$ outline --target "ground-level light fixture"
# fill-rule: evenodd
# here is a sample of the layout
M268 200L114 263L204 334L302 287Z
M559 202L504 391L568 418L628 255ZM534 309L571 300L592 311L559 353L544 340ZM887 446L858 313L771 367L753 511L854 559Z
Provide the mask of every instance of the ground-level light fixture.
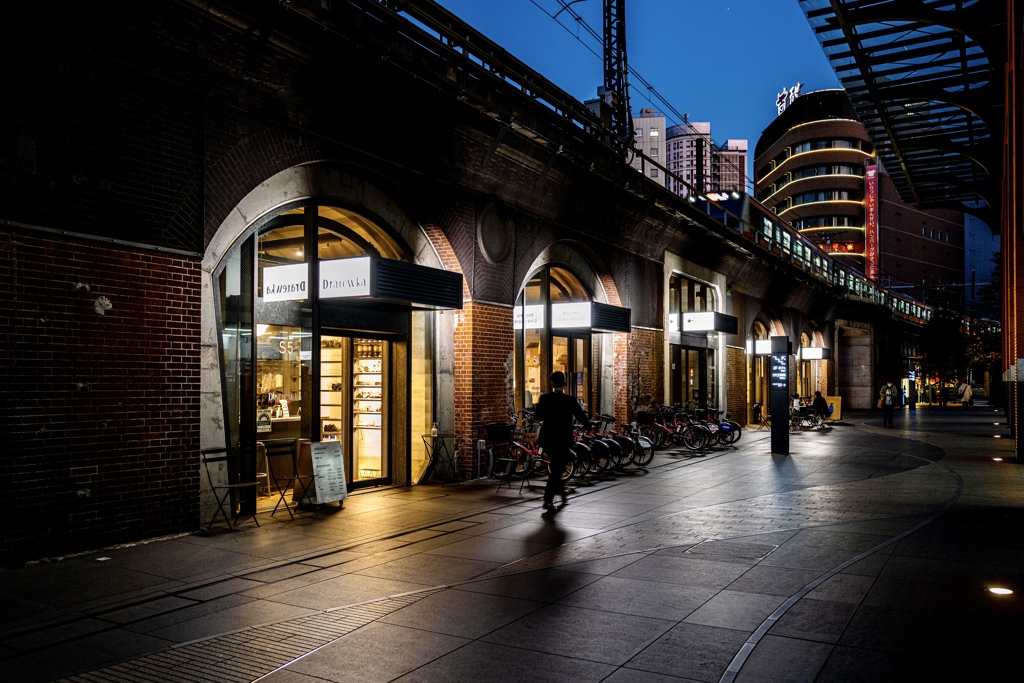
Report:
M1002 587L992 587L988 588L989 593L990 592L997 595L1010 595L1014 592L1010 589Z

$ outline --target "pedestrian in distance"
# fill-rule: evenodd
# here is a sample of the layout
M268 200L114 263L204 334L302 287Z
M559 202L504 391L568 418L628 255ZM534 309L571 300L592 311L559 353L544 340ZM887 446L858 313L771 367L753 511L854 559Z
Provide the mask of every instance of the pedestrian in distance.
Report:
M542 423L537 442L548 457L550 465L550 474L545 488L543 506L546 512L553 512L557 509L554 504L555 495L560 495L562 507L566 504L566 494L562 477L565 467L573 456L572 451L574 440L574 419L584 424L588 422L588 417L575 397L564 393L566 378L564 372L556 371L550 375L550 392L542 395L536 404L534 420Z
M822 419L828 419L828 403L824 398L820 391L815 391L814 398L811 404L812 411Z
M899 390L894 385L890 379L881 388L879 392L879 399L878 406L883 410L883 426L888 427L893 427L893 423L894 411Z
M966 380L962 380L957 389L958 398L963 408L968 408L972 403L972 399L973 393L970 385Z

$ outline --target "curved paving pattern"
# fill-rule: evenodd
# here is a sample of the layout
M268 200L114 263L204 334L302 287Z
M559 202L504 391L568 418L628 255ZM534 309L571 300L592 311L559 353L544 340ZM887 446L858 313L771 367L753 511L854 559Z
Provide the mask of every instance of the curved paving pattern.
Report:
M983 414L970 423L918 420L912 433L851 426L793 437L790 457L768 456L765 433L745 433L743 447L701 459L661 453L651 472L581 489L555 518L540 518L537 500L478 485L375 494L355 501L334 519L188 542L212 552L241 542L247 553L264 554L270 537L279 548L273 559L244 563L230 576L211 576L165 593L181 601L208 594L210 603L180 607L209 614L132 620L130 626L148 637L177 639L177 646L67 678L74 681L187 680L345 681L546 680L595 681L916 680L929 671L939 680L964 663L942 659L954 643L975 642L984 624L988 647L1024 626L1019 596L998 604L982 594L979 582L1000 580L1020 587L1023 526L1012 510L1024 482L1016 467L992 470ZM278 616L225 632L229 613L247 609ZM962 473L965 496L951 513L938 516L959 493ZM308 534L320 536L314 551L299 541ZM110 607L82 614L94 620L110 613ZM381 598L358 601L351 597L376 592ZM987 665L972 658L973 674Z

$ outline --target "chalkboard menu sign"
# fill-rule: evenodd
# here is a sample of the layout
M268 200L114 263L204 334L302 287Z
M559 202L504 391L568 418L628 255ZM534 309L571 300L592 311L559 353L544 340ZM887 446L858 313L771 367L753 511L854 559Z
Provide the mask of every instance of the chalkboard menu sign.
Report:
M344 466L340 441L332 440L310 444L316 499L314 503L319 504L347 499L347 491Z

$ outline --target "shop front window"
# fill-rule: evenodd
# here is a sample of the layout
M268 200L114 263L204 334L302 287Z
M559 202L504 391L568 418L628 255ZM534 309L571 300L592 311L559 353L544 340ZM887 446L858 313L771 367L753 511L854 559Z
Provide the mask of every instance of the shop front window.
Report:
M572 304L588 304L592 299L590 293L570 270L562 266L552 265L544 268L532 276L518 298L514 315L514 324L516 336L515 374L517 390L515 394L516 409L531 408L542 393L548 392L548 376L556 370L565 373L568 385L567 391L577 397L587 410L597 399L592 393L591 366L593 360L590 327L573 327L563 319L571 314Z
M262 471L257 459L258 445L294 443L295 451L305 441L341 441L349 488L390 482L401 467L401 481L418 482L428 465L421 435L429 432L436 417L436 400L434 354L435 313L428 309L397 309L326 293L321 299L313 273L325 263L366 256L395 261L405 260L404 251L386 230L350 208L311 204L291 207L266 220L231 251L216 274L219 291L218 323L221 333L222 380L229 445L236 446L253 461L242 464L253 472Z

